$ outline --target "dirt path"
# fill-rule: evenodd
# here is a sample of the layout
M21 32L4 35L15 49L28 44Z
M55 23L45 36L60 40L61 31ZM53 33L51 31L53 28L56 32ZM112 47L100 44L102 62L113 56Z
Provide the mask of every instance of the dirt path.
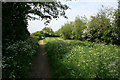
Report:
M43 43L43 40L41 40L40 49L39 48L39 53L36 58L33 64L32 69L30 73L29 79L30 78L43 78L41 79L46 80L45 78L51 78L52 77L51 74L50 66L48 60L47 53L45 51L45 47Z

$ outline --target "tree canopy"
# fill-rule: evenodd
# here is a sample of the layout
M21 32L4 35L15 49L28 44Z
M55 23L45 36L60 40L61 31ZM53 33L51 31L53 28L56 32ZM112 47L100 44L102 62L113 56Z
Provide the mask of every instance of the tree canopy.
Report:
M3 29L3 42L10 41L23 40L27 38L30 34L27 29L28 25L28 20L37 19L45 20L45 24L49 23L53 18L57 18L56 19L60 17L61 16L65 17L66 18L67 18L65 14L65 9L66 11L69 7L66 5L64 5L59 2L53 1L55 2L3 2L2 5L2 10L3 18L2 16L3 21L2 19ZM39 18L35 17L34 18L31 14L39 16Z
M55 32L57 33L57 34L66 39L73 39L82 40L86 40L94 42L102 42L108 44L110 43L115 44L120 44L120 29L119 25L120 21L118 20L120 20L119 15L120 17L119 10L118 8L117 10L115 9L102 6L102 8L98 10L100 11L94 16L91 16L90 20L88 21L86 17L85 16L80 18L78 17L76 17L75 21L71 22L73 23L68 23L63 26L62 27L62 28Z

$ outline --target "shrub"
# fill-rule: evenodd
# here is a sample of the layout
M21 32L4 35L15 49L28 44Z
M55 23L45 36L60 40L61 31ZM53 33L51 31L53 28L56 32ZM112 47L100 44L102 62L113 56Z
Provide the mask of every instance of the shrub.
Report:
M38 50L38 44L36 40L32 38L28 38L27 40L23 41L20 40L20 41L15 42L15 43L8 46L8 47L2 50L4 50L3 54L4 52L3 57L3 78L23 78L27 77L28 74L31 66L32 60L33 62L34 57L36 54Z

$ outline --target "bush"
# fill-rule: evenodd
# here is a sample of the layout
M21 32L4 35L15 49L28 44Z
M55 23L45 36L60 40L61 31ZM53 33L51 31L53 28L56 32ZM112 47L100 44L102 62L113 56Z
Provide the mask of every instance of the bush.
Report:
M6 48L2 50L4 50L3 53L3 78L23 78L27 77L28 74L31 66L32 60L33 62L34 57L37 53L38 49L38 45L37 40L36 40L32 38L28 38L27 40L23 41L18 41L13 44L10 45Z

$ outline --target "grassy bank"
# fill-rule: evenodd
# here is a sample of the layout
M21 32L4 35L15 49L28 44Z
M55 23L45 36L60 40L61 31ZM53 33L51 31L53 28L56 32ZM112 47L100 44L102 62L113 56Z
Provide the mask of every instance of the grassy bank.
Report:
M118 50L118 46L116 45L109 45L94 43L86 41L82 42L84 41L67 40L63 40L56 38L47 38L43 41L45 42L46 49L48 53L49 58L53 73L54 77L61 78L117 78L119 77L119 73L118 64L119 66L118 57L119 59Z

